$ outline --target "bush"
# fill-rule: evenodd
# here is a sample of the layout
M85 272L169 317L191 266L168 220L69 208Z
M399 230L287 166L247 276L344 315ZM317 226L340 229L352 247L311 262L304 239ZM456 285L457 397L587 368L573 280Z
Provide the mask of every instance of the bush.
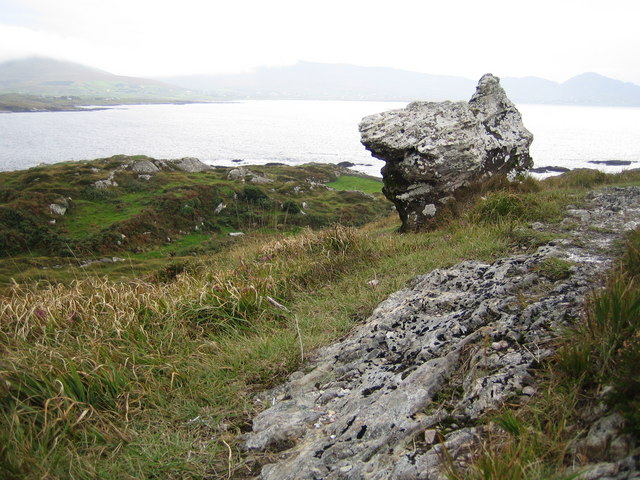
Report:
M286 200L282 205L282 210L291 214L297 214L301 212L300 206L299 206L297 202L289 200Z
M242 200L248 203L264 207L268 207L272 205L272 201L260 188L255 186L247 185L239 195Z

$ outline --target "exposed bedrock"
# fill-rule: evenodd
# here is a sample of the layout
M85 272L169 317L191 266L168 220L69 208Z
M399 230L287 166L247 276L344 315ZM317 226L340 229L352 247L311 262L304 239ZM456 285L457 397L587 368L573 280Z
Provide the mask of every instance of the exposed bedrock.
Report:
M500 173L513 176L530 168L533 163L528 150L534 136L523 126L521 115L500 86L498 77L486 73L480 80L475 93L469 102L413 102L403 109L385 112L365 117L360 124L361 141L373 156L387 162L382 170L384 185L383 192L395 205L402 221L402 230L416 230L429 225L439 210L459 188Z
M437 270L416 278L412 285L391 295L375 309L371 317L344 339L317 352L314 361L292 375L287 383L258 397L266 409L253 420L253 432L245 436L246 448L256 455L255 461L262 464L260 479L265 480L436 480L446 479L443 460L448 454L455 463L467 462L489 432L482 425L483 416L507 402L525 402L538 391L532 369L553 352L557 332L574 324L582 315L585 295L602 281L623 232L638 227L640 215L640 187L591 194L587 208L569 210L569 218L559 226L534 225L538 230L551 229L563 237L531 254L510 256L491 263L466 261L448 269ZM604 415L598 425L607 435L593 431L582 441L583 459L599 463L594 467L616 472L633 459L616 422ZM549 278L544 270L550 258L560 258L570 265L566 278ZM613 453L598 445L623 445ZM611 475L605 478L627 479L639 477Z

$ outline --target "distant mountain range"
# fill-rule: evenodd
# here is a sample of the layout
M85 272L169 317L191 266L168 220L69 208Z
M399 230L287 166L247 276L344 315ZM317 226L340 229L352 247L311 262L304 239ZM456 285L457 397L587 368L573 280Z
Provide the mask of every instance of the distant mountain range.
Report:
M452 76L434 75L382 67L361 67L352 65L300 62L292 66L260 68L251 73L228 75L198 75L161 78L163 81L197 91L212 93L227 98L303 99L374 100L397 101L428 100L468 100L473 93L478 80ZM628 106L640 106L640 86L611 79L595 73L584 73L561 84L536 77L517 78L505 77L501 81L509 97L516 103Z
M353 65L300 62L291 66L258 68L254 72L241 74L176 76L153 79L118 76L80 64L43 58L31 58L0 63L0 94L13 94L55 96L69 96L85 98L121 99L209 101L215 99L233 100L238 99L375 100L383 101L442 100L468 100L474 91L477 80L453 76L434 75L382 67L362 67ZM611 79L595 73L583 73L561 84L536 77L515 78L505 77L501 81L509 97L516 103L529 103L640 107L640 86Z

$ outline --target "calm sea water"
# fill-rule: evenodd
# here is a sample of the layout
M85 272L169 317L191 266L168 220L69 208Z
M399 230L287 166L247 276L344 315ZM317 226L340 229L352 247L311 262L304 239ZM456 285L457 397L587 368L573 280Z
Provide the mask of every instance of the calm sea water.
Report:
M209 164L218 165L249 164L275 162L294 164L313 162L337 163L347 161L357 164L357 169L378 176L383 163L370 155L359 142L358 123L364 115L402 107L406 104L387 102L282 101L245 101L236 103L128 106L97 111L77 112L10 113L0 115L0 170L24 169L42 163L99 158L119 154L143 154L158 158L196 157ZM640 108L579 107L539 105L519 105L525 125L536 136L531 151L536 166L595 167L611 172L640 166ZM633 162L630 167L611 167L588 164L592 161L623 160Z

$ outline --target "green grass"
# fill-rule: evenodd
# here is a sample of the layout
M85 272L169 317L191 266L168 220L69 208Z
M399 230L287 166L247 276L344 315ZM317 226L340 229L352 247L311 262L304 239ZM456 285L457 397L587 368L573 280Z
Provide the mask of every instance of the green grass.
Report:
M68 238L76 240L87 238L111 226L116 223L130 218L142 212L146 207L144 203L140 203L133 195L129 195L125 198L119 199L115 202L92 202L80 200L76 203L76 207L72 214L67 215L60 220L61 226L68 230Z
M525 214L512 215L511 208L498 214L480 204L428 233L396 234L400 223L395 216L381 218L358 229L337 224L316 231L306 228L283 232L275 228L256 229L242 238L229 240L223 251L211 249L192 257L188 252L207 247L211 233L189 233L158 249L127 255L127 262L69 269L65 283L31 285L26 274L20 283L5 290L0 309L0 477L25 479L88 478L227 478L243 469L240 436L257 410L252 395L279 382L301 365L313 350L340 337L369 316L377 304L416 275L472 258L488 261L523 248L534 248L542 239L526 226L540 219L558 219L562 206L579 201L585 191L543 188L536 195L536 208ZM340 206L358 194L342 192L345 197L325 197L325 188L309 201L308 215L321 213L326 198ZM510 436L523 431L519 414L504 416L501 423ZM28 256L10 259L20 268L48 261L46 257ZM495 204L504 191L486 193L485 205ZM521 446L515 443L512 452L521 456ZM344 210L345 218L353 220L353 211ZM551 275L559 268L547 266ZM375 288L368 281L378 279Z
M327 183L328 186L337 190L346 190L361 191L365 193L373 194L382 192L382 187L383 185L381 180L375 179L368 177L341 175L336 181Z
M259 231L294 231L306 226L321 228L336 222L346 225L360 225L388 212L388 202L380 196L374 198L354 192L329 190L312 184L335 181L342 171L333 165L310 164L298 167L251 167L254 172L274 180L268 187L227 179L228 167L198 173L164 170L145 180L126 168L134 162L149 157L117 155L109 158L79 162L67 162L15 172L0 172L0 282L6 286L12 279L21 280L31 275L35 278L64 281L64 273L23 270L33 256L59 258L42 266L73 265L74 256L81 260L96 256L133 257L140 262L165 256L168 262L175 256L185 256L221 250L230 243L224 234L235 231L247 233ZM117 188L97 189L91 185L96 181L107 178L116 169ZM52 214L49 204L60 203L64 198L70 206L64 216ZM194 234L208 234L208 240L202 245L189 244L187 239ZM68 281L76 278L75 272L69 272ZM104 266L103 271L108 274L113 270Z

